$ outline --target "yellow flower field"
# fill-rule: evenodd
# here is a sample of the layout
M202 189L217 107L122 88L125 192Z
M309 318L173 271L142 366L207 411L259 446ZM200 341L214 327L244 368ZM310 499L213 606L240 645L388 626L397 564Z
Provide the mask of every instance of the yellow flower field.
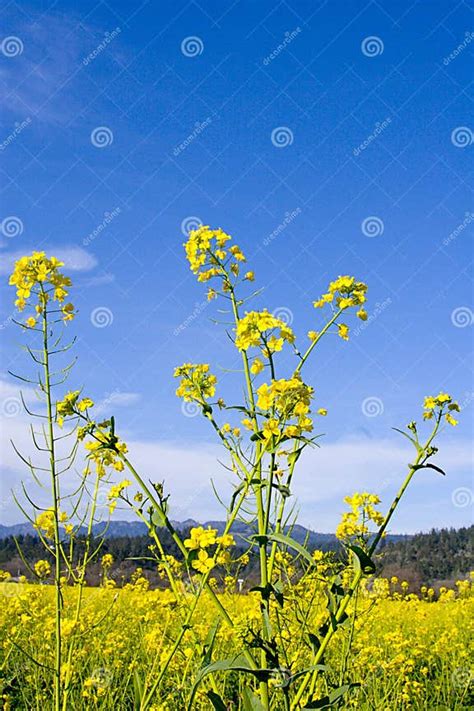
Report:
M344 708L391 711L405 709L449 711L473 708L471 660L469 651L474 617L472 586L468 581L459 582L456 590L442 591L438 600L433 602L433 592L424 590L419 596L403 594L403 586L378 579L370 590L361 592L355 637L348 659L344 659L345 642L351 634L350 629L340 631L340 644L332 648L325 661L335 682L347 667L353 679L363 682L345 700ZM65 587L64 639L73 643L70 664L63 667L63 674L71 673L72 686L67 708L137 709L137 688L149 686L157 677L168 656L180 626L181 611L170 590L149 590L146 579L137 575L135 582L120 590L106 587L86 589L83 615L78 628L72 622L78 589ZM1 675L3 709L48 709L53 699L48 668L54 660L54 589L44 585L1 583L0 635L2 650ZM173 658L151 708L161 711L173 711L186 708L191 690L189 680L196 677L209 644L209 629L214 629L215 611L208 598L204 594L191 628L187 630L184 644ZM212 657L221 659L231 655L239 638L247 636L259 617L258 595L227 592L222 596L234 622L234 627L219 625ZM206 677L196 693L195 708L212 709L207 692L216 687L225 699L232 699L229 709L241 709L240 678L234 673L217 672ZM298 609L297 603L279 610L273 606L272 615L279 615L281 632L288 668L303 661L297 656L310 652L295 635L298 628L292 624ZM317 591L310 610L315 620L325 607ZM303 605L314 593L307 580L304 590L294 588Z

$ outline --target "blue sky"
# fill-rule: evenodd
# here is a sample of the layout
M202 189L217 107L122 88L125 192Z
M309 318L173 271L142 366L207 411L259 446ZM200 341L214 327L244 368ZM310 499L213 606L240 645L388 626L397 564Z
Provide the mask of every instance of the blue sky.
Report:
M296 486L303 522L319 530L332 530L340 514L342 496L358 488L378 489L387 504L411 457L392 429L420 416L422 396L445 388L466 406L458 429L441 435L439 463L449 469L446 479L420 472L392 528L407 531L471 523L473 494L471 441L473 419L472 336L473 145L472 83L474 23L468 3L443 1L315 2L86 2L5 3L1 11L0 79L4 96L1 127L2 376L3 522L20 519L7 493L23 475L7 443L11 434L25 442L26 418L16 410L17 386L5 371L28 368L17 329L10 323L13 295L6 276L16 255L40 248L64 258L74 280L73 300L81 313L72 325L79 362L70 380L71 388L81 386L115 415L137 458L152 478L165 479L174 495L174 516L201 518L220 515L207 482L209 473L224 486L211 433L199 418L185 416L174 394L173 367L183 361L210 362L220 377L222 394L239 394L238 375L223 374L221 367L237 368L240 360L214 319L218 314L189 270L182 249L186 225L199 221L226 229L243 248L264 292L255 305L281 310L301 338L322 322L310 304L336 275L352 273L369 283L369 325L355 332L348 344L330 335L305 373L320 405L328 408L323 448L305 460Z

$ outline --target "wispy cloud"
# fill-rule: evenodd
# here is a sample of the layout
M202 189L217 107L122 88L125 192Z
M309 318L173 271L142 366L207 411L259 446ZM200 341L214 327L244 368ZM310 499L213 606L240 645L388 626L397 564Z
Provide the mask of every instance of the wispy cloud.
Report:
M125 408L134 405L140 401L141 395L135 392L123 392L116 390L98 402L96 404L94 410L95 415L111 414L115 408Z
M79 247L69 246L54 246L54 256L66 263L68 271L89 271L96 267L98 262L94 255ZM6 275L11 273L14 263L20 257L33 251L34 250L25 248L21 251L17 251L8 253L3 253L0 265L0 275Z
M99 28L84 20L74 13L47 12L34 19L26 19L25 11L18 17L14 17L12 23L15 36L22 42L23 50L7 68L0 68L0 75L8 100L5 104L5 109L11 113L13 118L28 116L32 119L53 123L66 123L81 111L83 97L69 93L67 102L63 102L63 92L79 73L87 70L82 61L103 42L105 33L115 30L112 18L110 27ZM112 43L106 47L108 56L119 60L120 54L119 43Z

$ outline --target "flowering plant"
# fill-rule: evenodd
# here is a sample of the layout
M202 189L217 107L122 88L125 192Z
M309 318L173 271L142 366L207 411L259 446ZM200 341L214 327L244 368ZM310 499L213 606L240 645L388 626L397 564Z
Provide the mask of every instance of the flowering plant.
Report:
M227 453L234 484L223 531L195 526L184 538L169 517L169 498L162 483L146 482L133 463L126 444L118 437L114 416L96 422L93 401L76 389L53 401L50 367L50 320L67 322L75 316L72 304L63 304L71 281L60 272L63 263L37 252L18 261L10 282L17 287L18 310L34 304L34 314L20 324L23 329L42 332L44 378L38 385L46 398L48 431L46 441L50 459L52 506L36 514L33 523L54 556L56 597L55 709L65 708L71 683L70 658L76 642L72 633L65 659L62 643L61 619L64 587L69 581L82 587L88 561L99 552L86 547L86 556L77 570L65 552L59 526L64 523L72 541L75 528L62 508L54 431L72 425L75 436L73 455L81 442L87 459L80 486L81 495L89 493L88 478L95 477L94 493L111 472L127 472L128 478L112 485L107 496L111 513L119 500L129 506L146 526L151 540L150 549L162 577L167 581L181 625L167 653L147 672L135 669L135 707L143 711L164 697L167 675L178 655L194 640L194 654L201 654L198 670L190 683L186 707L224 710L230 702L247 711L285 710L342 707L360 683L348 678L347 657L354 634L358 592L362 582L376 571L374 554L411 479L421 467L441 471L430 461L437 451L433 443L444 421L454 427L459 406L447 393L425 398L423 419L433 422L424 442L414 421L401 431L416 451L399 491L385 515L381 512L379 496L365 491L344 499L351 509L344 514L336 532L345 553L340 561L329 561L296 540L291 533L295 518L288 504L299 459L306 448L317 446L319 419L328 415L324 403L315 402L315 389L303 379L305 365L324 335L333 331L344 341L350 340L349 316L366 320L367 285L350 275L338 276L312 305L328 315L308 333L306 346L299 348L292 328L267 310L242 311L254 292L242 297L239 292L255 280L254 272L245 270L246 255L225 231L204 226L190 233L185 248L190 267L199 282L208 283L207 299L222 299L233 318L232 340L241 357L245 397L241 404L227 404L219 389L219 382L208 363L185 363L175 369L176 395L185 401L195 403ZM259 599L259 616L245 623L234 619L231 601L218 590L218 575L224 570L223 587L228 592L249 555L258 558L259 581L249 593ZM202 649L197 641L197 614L203 599L215 605L217 618ZM215 658L215 640L222 623L232 631L236 654L222 659ZM344 640L347 649L341 670L332 669L327 662L328 649ZM327 604L314 628L313 598L305 593L315 588L323 593ZM235 528L239 520L251 528L245 554L236 546ZM294 368L282 376L279 371L279 353L288 349L294 357ZM161 532L166 529L180 554L176 558L165 552ZM284 625L289 624L299 642L297 653ZM105 579L113 561L108 556L101 557ZM95 518L95 498L92 492L88 532ZM238 686L230 689L224 678L228 675L239 678ZM41 580L48 572L47 566L38 563L36 573ZM139 488L133 496L128 493L133 481ZM79 604L76 625L81 620Z

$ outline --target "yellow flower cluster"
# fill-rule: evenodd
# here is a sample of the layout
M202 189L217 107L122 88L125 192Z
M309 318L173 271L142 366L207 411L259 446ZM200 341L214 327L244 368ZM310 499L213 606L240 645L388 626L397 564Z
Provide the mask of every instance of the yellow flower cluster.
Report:
M48 538L53 538L55 531L55 515L53 507L43 511L37 516L33 525L35 529L43 533ZM66 512L60 512L58 514L58 522L65 525L64 526L65 533L69 535L73 532L73 525L66 523L69 517Z
M335 281L330 282L327 293L323 294L320 299L313 302L314 308L320 308L327 304L335 304L338 310L345 310L351 307L359 307L356 315L363 321L367 320L367 313L363 307L366 300L367 285L351 276L346 275L338 277ZM349 340L349 327L343 323L338 323L338 335L344 340ZM315 340L318 334L314 330L308 333L310 340Z
M189 402L194 400L202 403L208 398L214 396L216 388L217 378L209 372L209 364L195 364L187 363L176 368L174 372L174 377L180 377L181 381L179 386L176 391L176 395Z
M51 567L49 562L45 560L38 560L34 565L34 569L36 574L40 579L44 579L48 577L51 573Z
M80 391L69 391L61 401L58 401L56 405L57 421L60 427L62 427L64 422L64 418L68 416L73 416L85 412L90 408L94 406L94 402L89 398L86 397L79 400Z
M107 495L109 502L109 512L112 513L115 509L117 504L117 500L121 495L124 490L131 485L131 480L126 479L111 487ZM123 465L123 461L119 463Z
M108 569L113 565L114 561L113 555L109 553L102 555L101 561L101 565L104 569Z
M314 392L312 388L304 383L297 377L288 380L284 379L274 380L270 384L264 383L257 389L257 406L264 411L272 410L272 417L266 420L263 429L265 439L281 435L281 428L284 428L283 434L288 437L298 436L305 431L311 431L313 427L312 419L308 417L310 410L311 399ZM298 419L296 424L289 424L288 421L294 418Z
M289 343L293 343L295 339L293 331L285 322L271 314L266 309L260 312L254 311L246 313L244 317L240 320L237 326L235 344L238 349L242 351L246 351L251 347L260 347L262 352L263 356L268 358L271 353L281 351L285 341ZM258 359L253 364L252 372L259 372L264 367Z
M191 551L197 551L197 556L192 561L192 567L199 572L204 574L212 570L216 563L215 556L209 555L206 549L216 544L221 548L228 548L236 544L232 535L228 533L218 536L218 530L210 527L205 529L201 526L195 527L190 530L190 537L184 541L185 547ZM217 557L218 564L226 562L226 556L222 554Z
M114 437L113 448L111 446L110 434L95 428L93 435L94 439L85 442L85 448L88 452L88 459L94 463L96 468L96 472L99 477L103 477L106 473L106 467L110 467L120 472L124 470L124 463L120 457L120 454L126 454L128 450L127 446L123 441L119 441ZM84 473L89 473L89 468L87 467Z
M54 512L51 508L38 514L34 523L34 528L41 532L48 538L53 538L55 530L55 517Z
M198 274L198 281L206 282L215 277L222 277L224 291L228 291L230 286L226 272L228 269L236 278L240 273L240 262L245 262L246 258L238 245L226 246L232 238L221 229L212 229L208 226L201 225L197 230L190 231L188 241L184 244L187 258L193 273ZM254 272L246 272L245 277L249 282L254 280ZM214 289L209 289L208 298L212 300L217 294Z
M440 417L444 414L445 419L450 425L455 426L458 424L458 420L453 417L452 412L460 412L460 407L458 403L452 399L450 395L446 393L439 393L437 397L431 396L425 397L423 406L424 410L423 416L425 420L432 419L436 411L437 411ZM444 408L447 408L448 412L444 412Z
M64 321L68 321L74 318L74 306L70 303L63 304L68 293L67 287L71 286L71 279L63 275L59 270L65 264L54 257L47 258L44 252L35 252L28 256L24 256L15 262L14 270L10 277L9 284L16 287L17 298L15 305L19 311L23 311L32 295L37 297L35 305L36 318L32 316L27 319L26 324L29 328L34 328L37 316L42 314L52 294L54 300L61 304L60 309Z
M338 539L345 540L354 537L363 537L369 534L368 522L373 521L379 528L384 520L383 514L376 510L375 506L381 503L377 495L365 492L361 493L356 492L352 496L348 496L344 498L345 503L351 507L351 511L343 514L341 521L336 530L336 535Z

